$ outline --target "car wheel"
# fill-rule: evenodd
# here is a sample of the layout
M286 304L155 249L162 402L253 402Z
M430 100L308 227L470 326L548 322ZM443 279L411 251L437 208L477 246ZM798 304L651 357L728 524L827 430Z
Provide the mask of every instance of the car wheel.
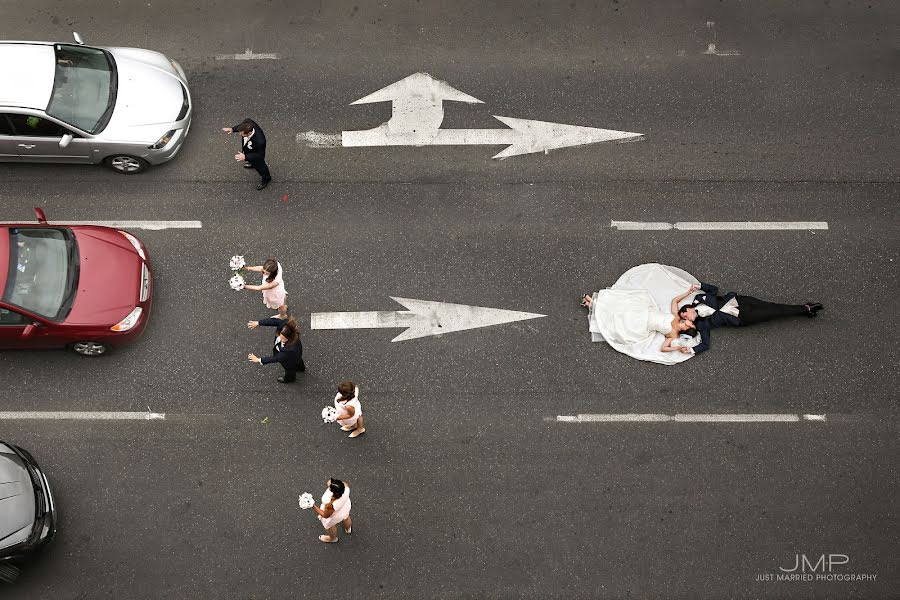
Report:
M0 563L0 581L8 583L14 583L20 574L20 569L12 564L6 563Z
M107 345L97 342L86 341L84 342L77 342L71 345L71 349L78 354L84 356L91 356L91 357L104 355L108 352L109 348Z
M146 161L140 158L128 155L114 155L106 158L104 162L110 168L122 174L136 174L145 170L149 164Z

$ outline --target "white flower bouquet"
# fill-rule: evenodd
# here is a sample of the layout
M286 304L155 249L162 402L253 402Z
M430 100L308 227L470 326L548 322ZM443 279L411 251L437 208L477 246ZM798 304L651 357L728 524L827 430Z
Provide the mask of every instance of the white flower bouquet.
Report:
M337 417L337 410L332 406L327 406L322 409L321 415L324 423L332 423L336 421Z
M231 288L236 291L244 289L245 283L244 276L246 263L243 256L244 255L235 255L231 257L229 265L232 272L232 276L229 281Z
M304 510L314 507L314 498L310 493L306 492L299 496L299 507Z
M240 275L235 275L229 280L229 284L232 289L236 291L244 289L245 283L245 279Z
M242 274L244 270L246 263L244 259L243 255L236 255L231 257L230 262L230 267L232 271L238 271L238 274Z

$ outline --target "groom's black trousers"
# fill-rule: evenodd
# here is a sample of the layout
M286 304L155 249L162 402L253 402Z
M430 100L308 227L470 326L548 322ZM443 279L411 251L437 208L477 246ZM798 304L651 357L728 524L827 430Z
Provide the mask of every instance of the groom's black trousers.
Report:
M737 299L741 324L745 326L779 318L795 316L806 316L809 312L804 305L792 305L772 303L754 298L749 296L743 296L737 295Z

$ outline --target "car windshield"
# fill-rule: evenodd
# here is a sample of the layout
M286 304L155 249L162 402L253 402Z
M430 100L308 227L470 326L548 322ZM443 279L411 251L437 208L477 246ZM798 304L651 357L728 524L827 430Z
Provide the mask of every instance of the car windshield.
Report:
M10 228L10 241L9 268L6 286L3 296L4 301L50 319L63 320L70 309L77 283L79 269L77 247L73 236L66 230L42 227L38 228Z
M108 122L115 103L117 79L114 65L107 53L102 50L95 48L57 44L55 48L56 63L54 84L50 101L46 111L50 115L90 133L96 133L102 130Z

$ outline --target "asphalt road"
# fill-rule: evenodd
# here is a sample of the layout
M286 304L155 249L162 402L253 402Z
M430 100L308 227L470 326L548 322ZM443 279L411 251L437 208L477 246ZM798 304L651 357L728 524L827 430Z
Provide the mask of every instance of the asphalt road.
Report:
M99 167L0 165L0 221L32 220L32 206L42 206L51 220L198 220L202 229L134 230L149 247L156 285L152 322L141 341L99 360L58 352L0 352L0 411L145 411L167 414L157 421L0 421L0 438L30 448L50 477L62 515L56 542L0 594L9 599L153 598L892 598L897 594L898 318L898 4L888 3L578 2L265 2L234 7L224 2L79 3L77 7L0 2L0 39L68 40L74 28L90 43L159 49L185 66L196 104L191 134L176 160L137 176L120 176ZM674 264L725 289L783 302L822 301L821 317L714 333L712 350L674 368L639 362L590 340L578 295L611 285L629 267L648 262ZM640 132L642 142L585 146L492 161L503 146L313 149L297 141L296 134L373 128L390 117L390 105L350 103L414 72L428 72L485 104L445 103L444 128L497 128L496 115ZM293 387L276 383L280 368L249 365L244 356L269 350L270 334L246 329L244 322L269 315L256 294L229 291L227 259L238 252L255 261L276 254L283 265L292 307L301 317L308 370ZM392 344L398 329L310 331L313 312L401 310L391 295L544 314L538 319ZM601 413L825 413L824 423L563 423L556 416ZM320 544L317 519L296 507L299 492L320 494L328 477L347 479L353 488L354 533L333 545ZM218 130L249 115L267 131L273 185L257 193L254 174L234 164L237 141ZM824 221L827 231L619 231L611 221ZM320 421L319 412L345 377L360 384L368 433L353 441ZM766 581L804 555L814 562L822 553L849 557L832 574L875 574L875 581ZM247 50L280 55L276 60L217 60Z

